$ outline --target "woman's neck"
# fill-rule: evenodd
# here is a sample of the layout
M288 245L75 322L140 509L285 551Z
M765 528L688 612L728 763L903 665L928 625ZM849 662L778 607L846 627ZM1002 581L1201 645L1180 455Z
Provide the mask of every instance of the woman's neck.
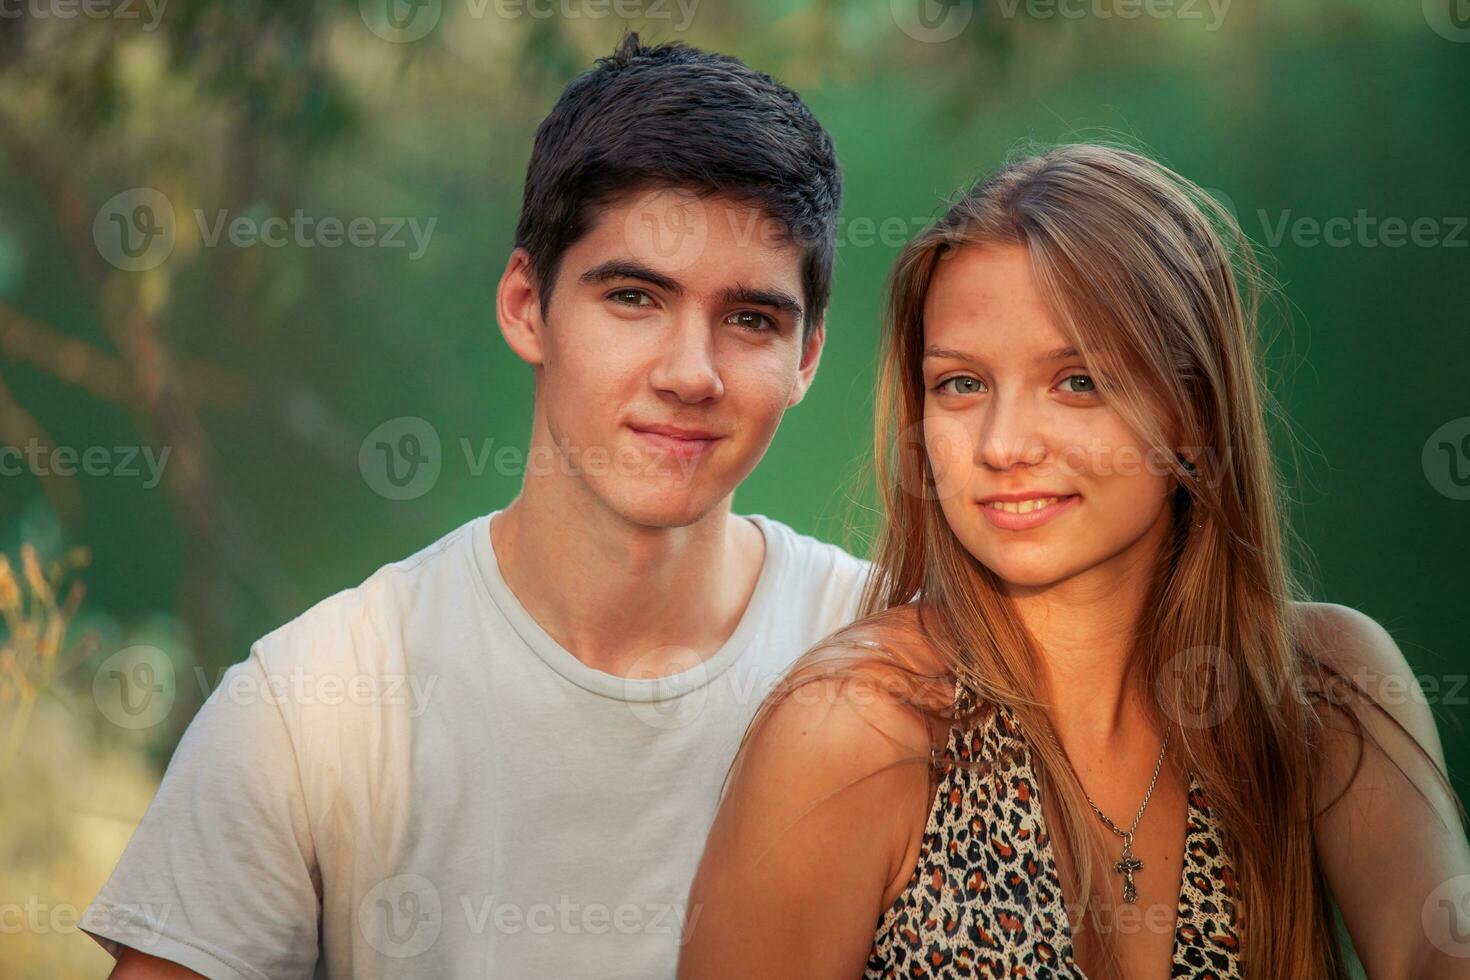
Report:
M1146 604L1149 600L1162 539L1169 527L1158 525L1129 548L1106 561L1064 581L1040 589L1012 590L1011 596L1015 609L1037 644L1042 686L1054 727L1063 744L1109 745L1150 718L1144 697L1133 671L1133 655Z

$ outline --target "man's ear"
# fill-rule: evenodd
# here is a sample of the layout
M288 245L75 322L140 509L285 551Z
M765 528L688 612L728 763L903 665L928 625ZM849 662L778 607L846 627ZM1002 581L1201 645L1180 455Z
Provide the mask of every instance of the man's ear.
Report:
M532 365L542 365L544 357L543 345L545 325L542 317L540 294L529 254L523 248L515 248L512 253L497 287L497 316L501 331L511 349L522 359Z
M825 317L815 324L804 341L801 361L798 369L797 382L788 401L788 408L796 405L803 399L813 380L818 367L825 340Z

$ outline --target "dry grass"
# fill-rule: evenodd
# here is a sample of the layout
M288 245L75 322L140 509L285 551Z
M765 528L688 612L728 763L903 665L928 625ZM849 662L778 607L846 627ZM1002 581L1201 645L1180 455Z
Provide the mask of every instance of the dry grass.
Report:
M112 959L77 927L82 913L108 876L157 788L158 777L149 764L139 739L98 737L98 710L89 686L63 683L63 678L95 649L96 637L87 635L68 646L68 635L85 592L75 573L87 565L87 553L80 548L44 565L33 547L25 544L20 553L18 573L7 556L0 555L0 612L6 630L0 642L0 799L0 975L8 978L106 976Z

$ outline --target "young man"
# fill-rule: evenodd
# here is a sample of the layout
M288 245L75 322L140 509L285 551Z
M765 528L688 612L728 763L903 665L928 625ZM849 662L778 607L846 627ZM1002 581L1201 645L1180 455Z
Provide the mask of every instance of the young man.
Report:
M529 467L516 500L324 602L257 642L187 729L156 798L83 925L120 959L113 977L347 977L642 978L674 975L681 931L701 913L684 905L728 765L761 698L802 650L853 617L867 564L767 518L731 515L732 492L765 452L784 411L804 397L822 352L841 180L830 139L794 93L733 59L676 45L644 47L635 35L570 85L536 134L515 248L498 289L498 318L507 343L535 370L536 392Z

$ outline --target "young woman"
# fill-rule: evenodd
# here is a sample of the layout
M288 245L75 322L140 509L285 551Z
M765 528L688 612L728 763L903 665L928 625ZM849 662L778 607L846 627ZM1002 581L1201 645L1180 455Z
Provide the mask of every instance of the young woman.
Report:
M1305 601L1289 569L1255 328L1258 271L1230 216L1189 181L1131 151L1074 144L1010 164L975 188L901 254L893 278L880 389L877 457L886 515L866 617L805 656L761 708L740 751L691 893L680 975L687 978L1228 977L1304 980L1348 975L1333 904L1371 978L1464 977L1470 964L1470 854L1431 715L1396 644L1373 619L1343 606Z

